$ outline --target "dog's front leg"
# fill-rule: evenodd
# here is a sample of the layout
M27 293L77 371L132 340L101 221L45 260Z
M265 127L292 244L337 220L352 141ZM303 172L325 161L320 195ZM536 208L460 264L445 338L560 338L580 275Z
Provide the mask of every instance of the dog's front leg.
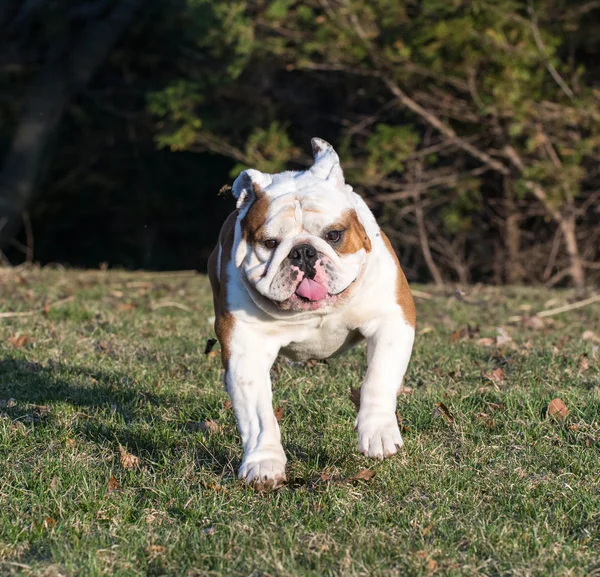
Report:
M236 334L231 343L231 350L225 375L225 381L237 419L238 427L242 439L244 454L239 473L240 479L259 490L275 488L285 481L285 469L286 459L281 442L280 429L273 410L270 371L278 351L266 344L261 336L247 334L242 337L237 329Z
M360 329L367 339L368 355L368 366L361 392L360 407L356 421L356 427L358 434L359 451L369 457L382 458L396 453L403 444L395 414L397 393L400 387L410 359L414 338L414 328L407 323L402 314L398 313L372 320Z

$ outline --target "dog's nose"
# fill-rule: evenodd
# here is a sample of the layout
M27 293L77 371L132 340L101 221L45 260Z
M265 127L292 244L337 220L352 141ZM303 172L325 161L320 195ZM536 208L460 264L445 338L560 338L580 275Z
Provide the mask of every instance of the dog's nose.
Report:
M317 252L315 248L309 244L304 243L296 246L289 252L288 259L295 265L302 269L304 264L312 267L316 261L317 257Z

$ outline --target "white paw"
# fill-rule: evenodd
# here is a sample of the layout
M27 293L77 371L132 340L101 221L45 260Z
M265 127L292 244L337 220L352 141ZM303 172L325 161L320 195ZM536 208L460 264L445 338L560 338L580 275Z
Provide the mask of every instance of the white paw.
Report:
M395 415L376 413L361 414L360 410L356 420L356 429L358 433L358 440L359 452L369 457L381 459L395 454L399 448L403 447L403 442Z
M245 481L245 483L260 491L275 489L282 485L286 481L285 472L286 459L282 449L259 449L247 454L245 454L239 472L239 478Z

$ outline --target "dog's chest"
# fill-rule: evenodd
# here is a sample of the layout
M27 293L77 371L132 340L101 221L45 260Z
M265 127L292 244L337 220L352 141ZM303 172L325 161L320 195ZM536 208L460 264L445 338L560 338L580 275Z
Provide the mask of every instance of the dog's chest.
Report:
M362 336L358 330L350 330L344 325L333 320L324 319L317 327L299 327L290 335L291 341L280 349L280 353L285 356L295 361L304 361L310 359L325 359L344 352L362 340Z

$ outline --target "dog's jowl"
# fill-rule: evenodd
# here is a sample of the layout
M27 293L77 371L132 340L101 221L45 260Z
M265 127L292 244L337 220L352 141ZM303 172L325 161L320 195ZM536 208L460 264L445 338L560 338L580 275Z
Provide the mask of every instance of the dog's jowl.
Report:
M363 200L345 182L338 156L330 144L315 137L312 142L315 163L308 171L267 174L252 169L242 172L232 185L237 207L222 227L218 243L209 260L209 271L215 306L215 330L221 346L226 386L231 398L243 444L244 456L238 476L258 488L276 487L285 480L286 457L281 442L279 426L273 412L270 369L278 354L297 360L322 359L339 353L366 338L368 348L368 365L361 392L361 401L356 423L359 451L371 457L380 458L394 454L403 444L395 414L396 396L409 362L413 345L416 314L409 287L391 245Z

